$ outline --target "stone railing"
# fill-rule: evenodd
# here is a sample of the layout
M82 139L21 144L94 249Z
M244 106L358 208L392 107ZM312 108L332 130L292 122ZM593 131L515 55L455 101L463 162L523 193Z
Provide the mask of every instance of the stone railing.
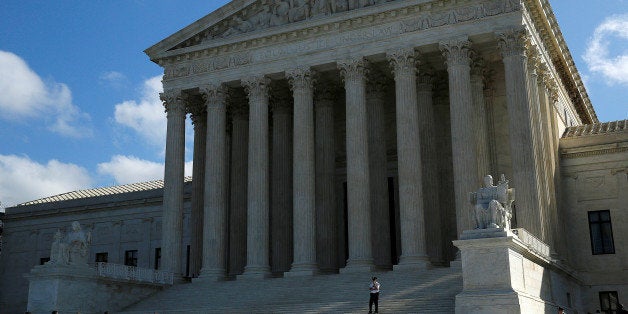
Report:
M139 282L173 285L173 273L165 271L156 270L124 265L100 262L96 264L98 276L115 279L127 280Z
M550 259L550 250L549 246L542 241L526 230L522 228L512 229L512 232L517 235L520 240L527 245L530 250L540 255L545 258Z

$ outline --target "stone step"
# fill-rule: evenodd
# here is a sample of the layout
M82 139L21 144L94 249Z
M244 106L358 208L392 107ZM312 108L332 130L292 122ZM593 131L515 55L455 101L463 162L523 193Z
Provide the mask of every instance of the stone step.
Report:
M238 280L215 282L195 281L191 283L179 284L174 286L130 307L121 313L298 313L364 313L368 306L368 285L372 275L377 276L382 284L382 292L380 298L383 313L411 313L453 313L455 296L462 288L462 281L460 269L452 268L437 268L423 271L394 271L370 273L322 275L298 278L293 277L252 280Z

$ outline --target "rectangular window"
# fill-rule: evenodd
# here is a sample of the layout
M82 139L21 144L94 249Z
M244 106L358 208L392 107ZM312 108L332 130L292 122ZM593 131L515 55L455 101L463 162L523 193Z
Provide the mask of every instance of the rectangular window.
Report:
M44 257L46 258L40 258L40 265L43 265L49 261L50 261L50 258L48 257Z
M618 303L618 295L617 291L601 291L600 293L599 291L600 307L601 311L604 313L614 314L617 313Z
M614 248L611 219L609 210L603 210L601 211L592 211L588 212L588 218L589 222L592 253L593 255L606 254L615 254Z
M154 261L155 261L154 265L154 269L156 270L160 269L161 253L161 248L155 248L155 256Z
M96 253L95 260L96 263L103 262L103 263L107 263L108 261L108 253L106 252L102 252L100 253Z
M129 251L125 251L125 262L124 264L128 266L133 266L137 267L137 263L138 251L136 250L127 250Z

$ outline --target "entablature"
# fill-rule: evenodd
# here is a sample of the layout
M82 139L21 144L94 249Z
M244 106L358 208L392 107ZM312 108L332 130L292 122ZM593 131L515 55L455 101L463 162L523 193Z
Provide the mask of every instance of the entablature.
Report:
M597 123L597 118L549 4L547 0L488 0L482 1L460 0L394 0L368 1L353 8L338 12L330 12L286 21L273 26L267 21L263 28L254 15L286 1L271 2L267 1L235 0L156 45L146 50L152 60L164 68L164 82L171 86L184 87L191 78L210 73L215 77L231 68L240 68L245 73L252 65L299 55L307 55L306 61L310 61L310 54L317 53L324 49L341 49L335 53L348 53L357 46L375 41L392 45L406 43L410 41L391 42L391 38L399 39L401 35L421 33L427 35L433 29L444 30L453 25L463 25L469 29L458 30L459 35L475 36L473 24L491 24L496 32L501 28L528 26L534 38L534 43L544 52L544 63L562 88L561 96L577 113L579 123ZM231 25L236 18L257 23L255 27L234 33L225 33L222 24ZM511 22L503 25L495 25L495 16L511 15ZM316 5L327 1L301 0L297 6ZM185 32L189 37L182 37Z

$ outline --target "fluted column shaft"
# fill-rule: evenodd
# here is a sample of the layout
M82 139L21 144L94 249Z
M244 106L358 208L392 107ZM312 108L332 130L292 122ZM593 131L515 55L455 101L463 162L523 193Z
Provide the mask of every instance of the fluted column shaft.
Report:
M548 225L549 223L549 241L551 248L554 253L558 252L558 239L559 235L557 225L559 224L556 197L556 188L554 183L555 175L554 171L555 157L553 150L555 138L551 130L552 110L550 100L545 82L551 80L546 69L543 65L542 70L539 76L540 78L538 81L539 99L541 114L541 137L544 139L543 144L543 157L541 160L543 167L542 174L544 174L545 185L547 186L548 198L547 210L549 214Z
M162 258L161 265L163 270L172 272L177 276L181 276L181 253L182 231L183 205L184 171L185 131L185 121L186 117L185 102L180 90L164 92L160 95L165 104L167 115L167 131L165 165L163 200L162 233L162 248L161 246Z
M211 85L201 87L201 92L206 104L208 128L207 132L205 201L203 244L203 264L200 277L210 277L214 279L220 279L224 278L226 271L227 225L228 220L227 213L227 186L225 181L226 159L226 91L224 87Z
M496 135L495 130L495 114L493 106L494 96L494 90L490 87L485 86L484 95L485 105L487 116L486 114L487 132L487 138L489 154L489 173L496 177L498 176L497 157Z
M271 173L272 181L271 191L272 195L271 208L271 241L272 263L271 268L273 272L288 272L292 261L293 251L293 168L289 166L293 161L292 143L293 139L292 100L289 89L273 90L272 113L273 124L272 129L272 169Z
M324 272L332 272L338 270L338 232L335 195L335 154L334 131L334 106L335 95L329 83L317 89L315 108L315 138L316 144L315 161L316 181L316 198L315 202L317 218L317 259L320 270Z
M246 262L247 232L247 190L248 175L247 173L248 151L248 106L243 99L237 104L232 97L232 105L231 110L233 114L232 125L232 133L230 173L230 190L231 194L230 198L229 235L229 275L235 275L242 274Z
M396 103L397 140L398 160L401 241L401 254L398 267L427 267L429 263L427 252L425 229L425 216L423 204L422 176L420 146L420 130L417 98L416 63L413 50L401 50L387 54L393 68L395 79Z
M527 82L527 62L525 54L525 33L520 31L499 34L499 45L502 54L505 71L505 77L508 115L509 119L509 136L511 152L513 175L513 185L517 190L515 205L517 221L517 227L522 227L537 236L541 236L539 213L540 205L539 184L535 169L535 151L533 141L532 110L529 89Z
M387 168L387 156L385 116L386 91L388 87L385 74L378 70L375 70L370 73L367 86L368 90L367 99L369 150L371 201L371 208L373 252L373 256L375 265L384 269L392 268L391 255L388 183L386 174Z
M269 112L268 84L270 80L262 76L254 76L243 80L249 99L249 139L248 162L247 244L247 261L244 276L263 277L270 274L269 261L269 145L269 126L268 122Z
M486 105L484 95L483 61L477 59L473 64L470 78L471 82L473 102L474 112L474 120L475 130L474 134L478 165L478 177L481 178L491 173L490 164L490 153L488 145L488 137L487 120Z
M458 236L465 230L473 229L472 222L470 215L472 208L468 198L469 192L480 184L477 168L477 157L474 145L469 143L475 143L474 132L475 132L473 98L470 80L470 64L469 49L470 43L464 39L440 43L440 47L446 59L448 69L452 147L452 154L456 216Z
M197 105L191 108L192 115L191 116L194 127L193 174L191 204L191 214L190 218L191 230L190 253L190 275L195 278L199 275L202 264L203 236L204 197L205 181L205 159L207 123L207 119L205 109L205 105Z
M360 58L339 63L339 67L345 82L346 100L346 144L347 166L348 229L349 257L344 271L359 270L367 270L373 268L371 226L370 180L368 148L368 123L366 103L366 61Z
M425 210L426 228L426 240L428 244L428 254L432 260L443 261L443 251L444 247L442 233L444 216L439 199L439 170L436 152L437 151L436 142L435 120L433 108L433 77L426 73L419 73L417 85L417 96L420 136L422 172L423 190L423 202Z
M286 73L293 91L294 101L294 140L293 151L294 159L293 164L294 214L293 218L294 259L290 273L292 275L311 275L317 272L316 255L316 248L315 175L315 148L314 125L313 84L310 70L299 68Z
M550 235L549 214L548 210L549 200L549 191L545 177L543 164L545 159L544 150L542 146L543 141L542 134L540 102L541 101L538 86L537 62L539 62L538 57L533 49L526 50L529 54L527 65L528 65L528 81L530 96L530 101L532 122L533 145L535 152L535 163L536 179L538 183L538 195L541 196L539 209L540 229L539 238L546 243L552 243L549 241Z

